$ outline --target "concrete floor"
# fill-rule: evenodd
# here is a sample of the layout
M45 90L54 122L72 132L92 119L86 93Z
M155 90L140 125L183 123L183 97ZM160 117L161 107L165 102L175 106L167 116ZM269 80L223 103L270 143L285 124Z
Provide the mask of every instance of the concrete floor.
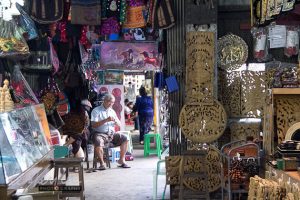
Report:
M158 157L154 155L144 158L143 153L143 146L138 143L138 132L132 132L134 150L133 155L135 160L126 162L132 167L128 169L119 168L116 163L112 163L111 168L103 171L99 171L90 173L84 173L86 199L89 200L143 200L152 199L153 197L152 193L153 189L153 173L156 169L156 164L158 160ZM158 199L162 199L162 195L165 182L165 176L159 176L158 181L158 193L157 195ZM71 172L69 181L68 181L70 185L75 185L78 181L78 174ZM169 187L167 187L165 199L169 199ZM72 199L78 199L76 198L69 198Z

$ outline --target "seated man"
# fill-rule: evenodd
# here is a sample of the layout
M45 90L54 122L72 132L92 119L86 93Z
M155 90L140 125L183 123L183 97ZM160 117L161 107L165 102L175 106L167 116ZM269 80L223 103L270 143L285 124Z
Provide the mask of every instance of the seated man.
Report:
M92 110L91 117L91 123L93 130L93 139L95 147L96 154L100 162L100 166L99 170L105 170L103 156L103 146L113 147L120 146L120 158L118 161L119 167L126 168L130 168L125 162L125 155L127 151L127 147L128 139L125 135L114 132L114 126L116 125L120 126L120 122L115 112L112 108L113 103L114 105L115 99L112 94L105 94L104 101L102 105L97 107Z

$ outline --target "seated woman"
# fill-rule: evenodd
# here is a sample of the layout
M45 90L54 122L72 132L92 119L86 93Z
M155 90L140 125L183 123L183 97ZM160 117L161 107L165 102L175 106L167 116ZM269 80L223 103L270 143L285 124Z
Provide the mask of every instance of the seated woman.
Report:
M87 100L82 100L81 103L77 102L75 107L72 111L72 112L73 117L75 115L84 123L84 127L82 131L80 132L76 130L75 129L73 133L71 132L72 130L70 126L68 129L66 127L65 130L69 130L64 133L69 135L67 142L64 144L67 146L72 145L72 153L73 153L75 157L85 157L83 150L84 149L86 148L88 136L89 136L89 129L90 121L89 117L88 112L92 107L91 103ZM68 122L70 119L69 117L66 121ZM64 128L63 126L63 130L64 132Z

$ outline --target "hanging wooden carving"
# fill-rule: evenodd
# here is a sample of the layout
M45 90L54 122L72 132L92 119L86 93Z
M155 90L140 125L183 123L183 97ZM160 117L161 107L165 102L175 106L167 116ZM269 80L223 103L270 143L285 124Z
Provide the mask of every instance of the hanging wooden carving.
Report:
M235 121L231 123L230 122L231 140L231 141L244 140L246 140L247 136L252 136L255 140L255 138L259 138L259 134L262 130L261 129L261 122L242 122Z
M186 36L186 98L186 104L193 105L197 105L205 103L212 104L213 94L214 67L214 37L215 37L213 32L188 32Z
M221 88L221 94L220 92L221 97L220 97L222 104L224 107L228 116L228 118L236 117L240 117L241 115L241 103L240 105L241 99L241 81L240 72L234 71L233 71L229 73L225 71L219 71L220 76L222 73L222 77L219 80L219 88Z
M206 159L206 166L203 166L203 160L197 159L194 157L188 157L187 160L188 165L184 165L184 172L203 172L205 169L208 173L208 182L203 181L202 179L196 178L187 178L183 181L185 186L192 190L201 191L208 186L209 192L213 192L219 188L221 184L221 176L220 178L221 171L221 167L220 165L221 161L221 157L218 149L211 145L210 144ZM166 159L166 168L167 184L174 185L178 185L180 182L179 178L180 176L180 164L183 156L167 156Z
M241 88L241 93L242 91L241 98L241 116L246 117L257 117L259 118L263 116L263 110L265 103L265 74L264 72L252 71L242 71Z
M214 101L213 105L184 105L180 113L179 120L179 124L185 137L189 139L194 142L211 142L219 138L223 133L226 127L227 119L226 113L223 107L217 100L212 100Z
M277 126L278 144L284 141L287 130L295 123L300 121L300 106L299 95L282 95L275 98L276 109L277 107L276 112L277 116L276 120Z
M224 69L225 70L233 70L237 69L242 66L241 65L245 63L248 57L248 47L244 40L240 37L236 35L230 34L229 34L222 37L218 40L218 60L220 67Z

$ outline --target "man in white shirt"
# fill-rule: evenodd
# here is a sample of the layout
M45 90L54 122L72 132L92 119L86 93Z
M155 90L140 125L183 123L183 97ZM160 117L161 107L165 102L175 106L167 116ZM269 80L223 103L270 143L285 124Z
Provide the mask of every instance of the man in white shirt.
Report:
M125 135L118 133L114 133L114 126L116 125L120 126L120 122L115 112L112 107L115 101L114 95L110 94L106 94L102 105L94 108L91 114L91 123L93 130L94 135L93 137L95 148L95 150L100 162L100 166L99 170L105 170L103 156L103 146L113 147L120 146L120 158L118 162L122 168L130 168L125 162L125 155L127 151L127 147L128 139Z

